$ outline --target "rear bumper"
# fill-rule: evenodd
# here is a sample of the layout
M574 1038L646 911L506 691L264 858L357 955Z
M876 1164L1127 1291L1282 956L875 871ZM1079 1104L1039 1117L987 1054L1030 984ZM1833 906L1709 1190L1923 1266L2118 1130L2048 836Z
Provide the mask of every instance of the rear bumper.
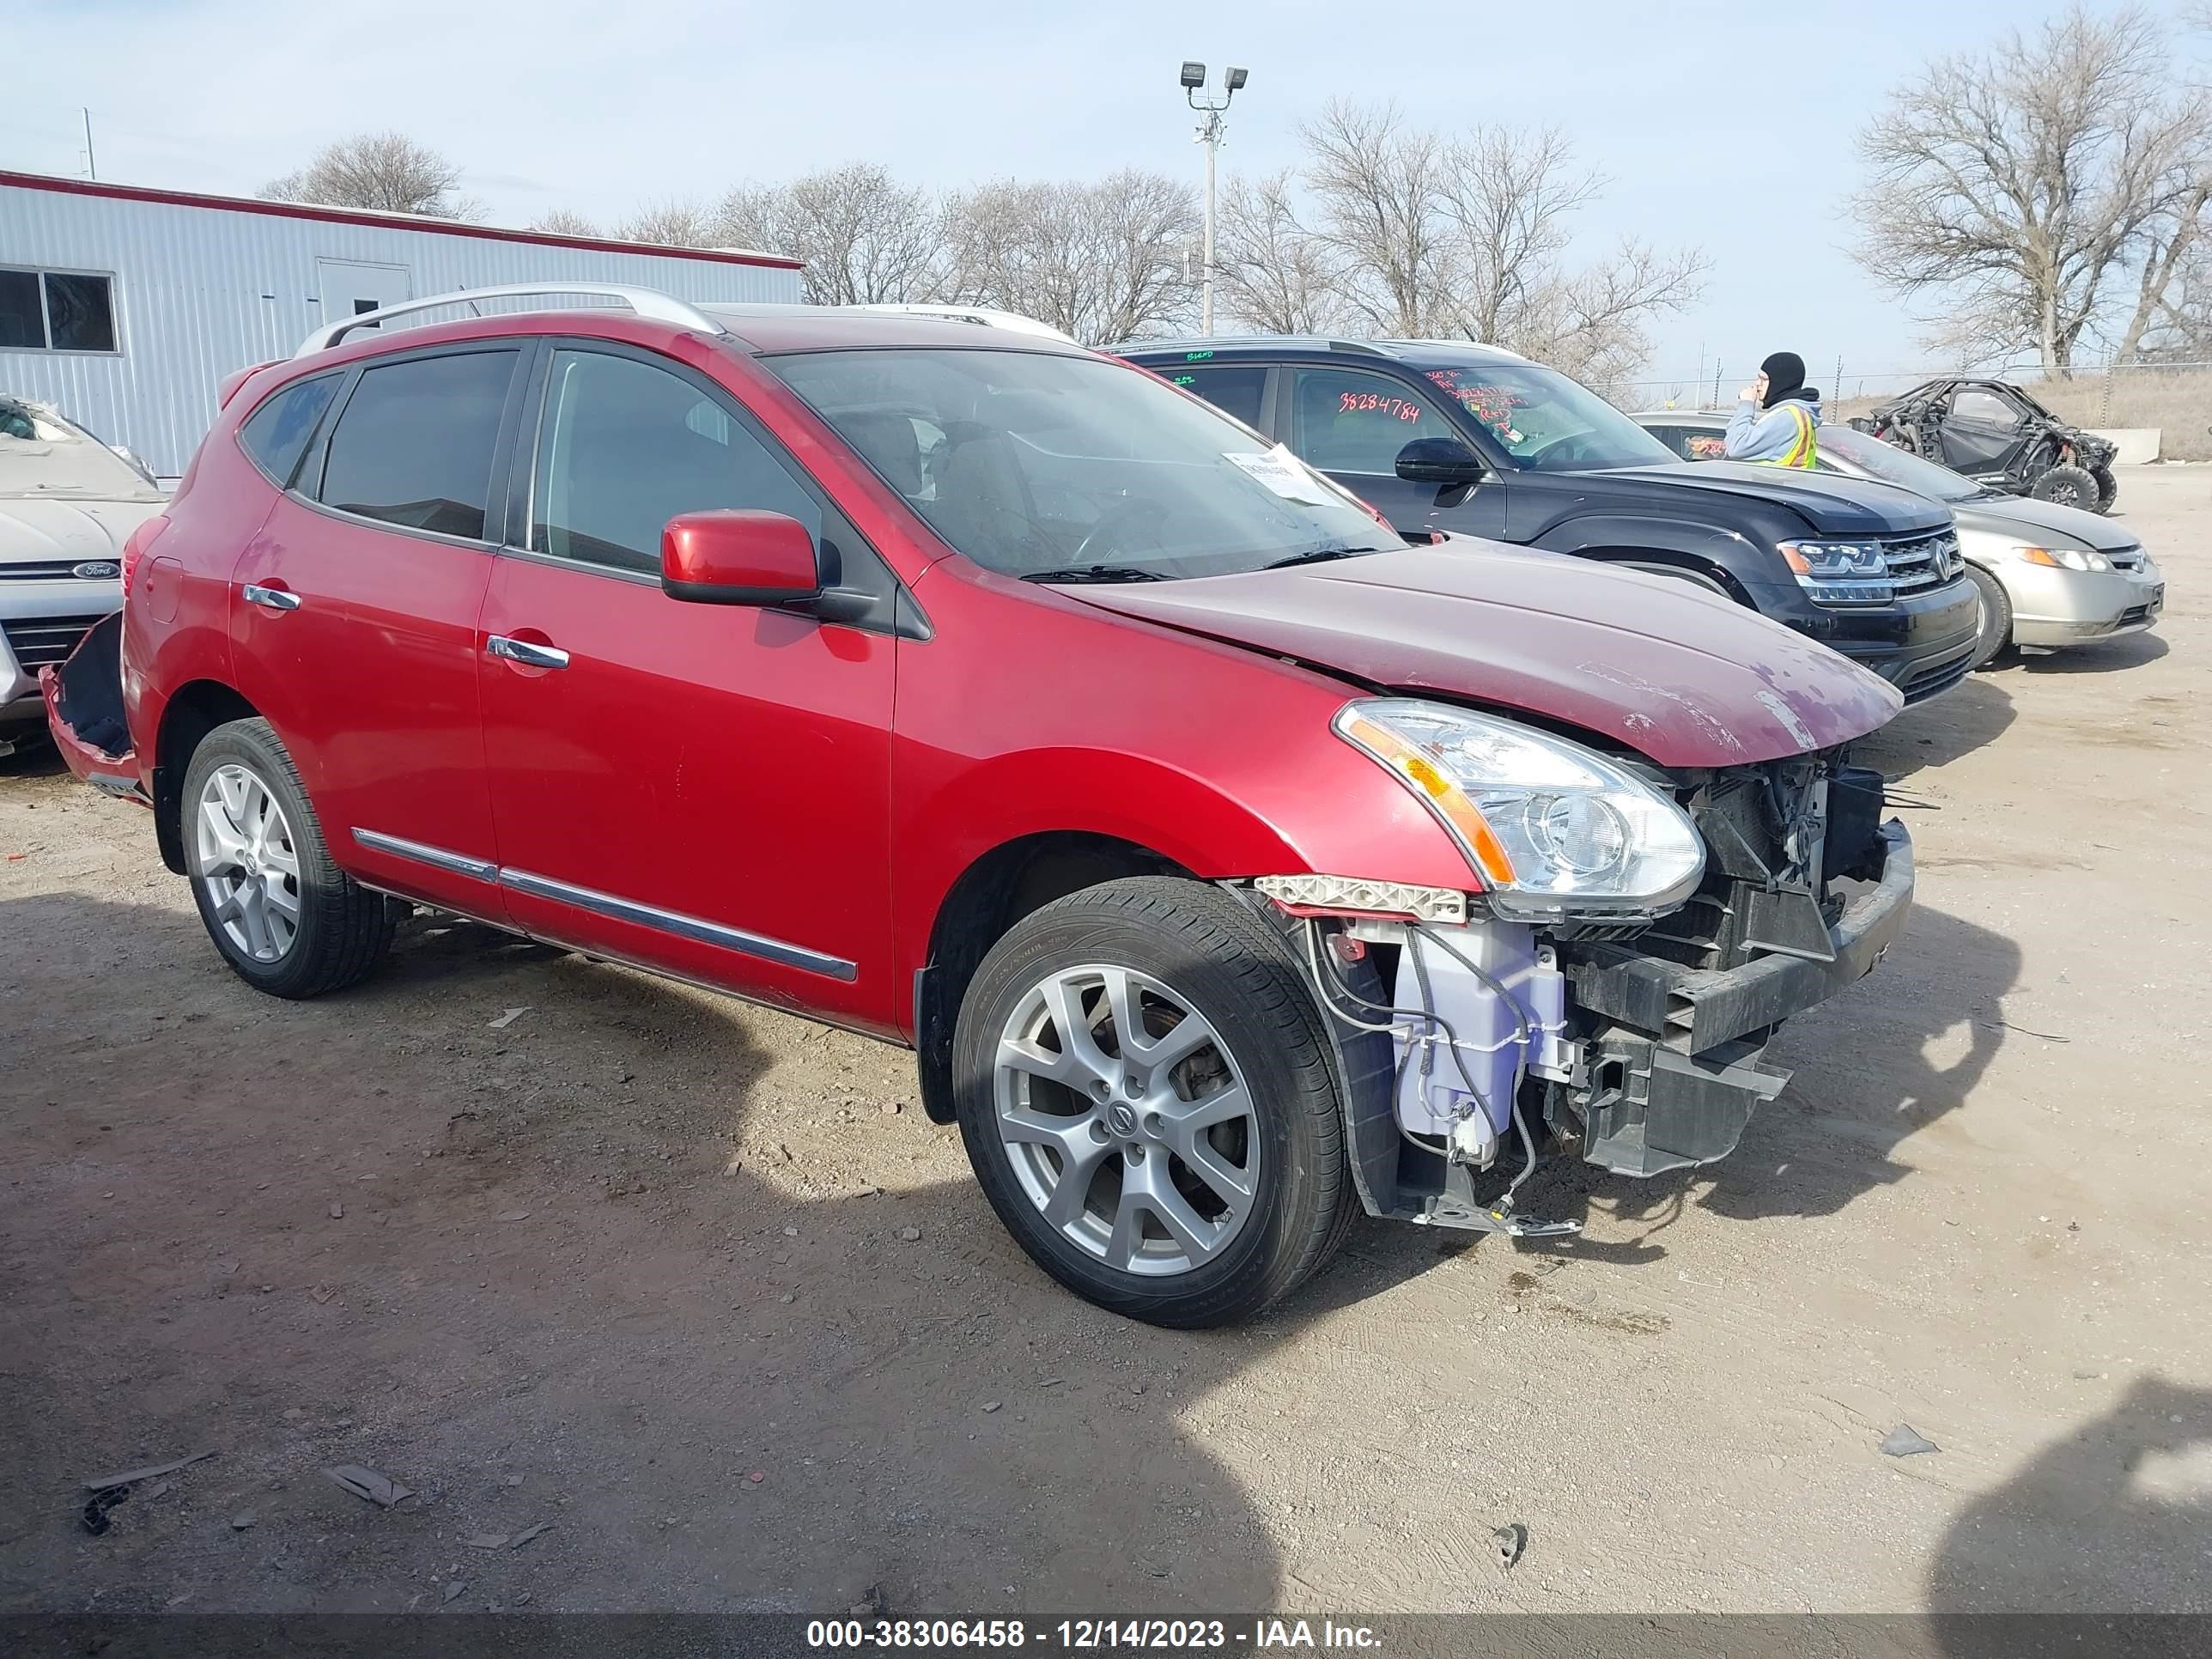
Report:
M1779 1091L1789 1074L1764 1066L1760 1055L1774 1025L1826 1000L1869 973L1903 932L1911 907L1914 878L1911 843L1903 823L1893 819L1880 829L1884 856L1878 879L1850 900L1828 933L1832 960L1772 954L1734 969L1699 970L1634 952L1629 945L1578 946L1566 969L1577 1006L1607 1024L1596 1039L1601 1071L1616 1080L1594 1088L1586 1103L1583 1156L1618 1173L1644 1176L1717 1160L1732 1152L1753 1109Z
M151 805L124 720L119 655L121 617L119 611L95 626L64 663L40 669L38 684L49 732L70 771L82 781L105 793ZM103 740L119 748L118 753L102 746Z
M121 604L119 582L71 580L9 583L0 588L0 727L36 723L43 717L40 679L42 668L60 664L76 648L89 629Z

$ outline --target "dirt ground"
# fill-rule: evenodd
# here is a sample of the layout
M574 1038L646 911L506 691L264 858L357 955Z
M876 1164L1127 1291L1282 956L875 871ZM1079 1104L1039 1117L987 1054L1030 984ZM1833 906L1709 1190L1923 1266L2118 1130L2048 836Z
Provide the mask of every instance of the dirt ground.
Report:
M356 992L305 1006L256 997L221 967L138 809L99 797L36 757L0 765L0 1609L842 1609L871 1592L898 1613L1024 1611L2212 1609L2212 1124L2204 1079L2212 885L2211 469L2162 467L2125 477L2122 507L2166 568L2173 596L2159 634L1987 672L1868 745L1908 804L1921 880L1910 937L1872 978L1784 1034L1796 1081L1717 1170L1641 1184L1573 1167L1543 1177L1528 1207L1587 1221L1580 1243L1540 1250L1366 1223L1335 1267L1261 1328L1182 1335L1115 1322L1059 1291L1009 1243L969 1180L956 1134L922 1118L902 1053L476 929L410 928L388 972ZM213 1451L120 1508L98 1538L79 1525L84 1477ZM380 1469L421 1495L387 1513L322 1477L339 1462ZM1903 1422L1942 1449L1899 1461L1877 1448ZM1502 1572L1491 1532L1525 1523L1526 1556Z

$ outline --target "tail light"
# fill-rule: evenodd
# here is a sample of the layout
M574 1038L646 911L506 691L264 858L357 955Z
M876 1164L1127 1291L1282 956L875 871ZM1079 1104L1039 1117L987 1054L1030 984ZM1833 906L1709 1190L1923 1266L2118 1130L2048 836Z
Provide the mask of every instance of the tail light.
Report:
M134 574L140 560L170 525L171 521L166 515L157 515L142 523L127 538L123 550L121 563L122 592L126 601L130 594Z

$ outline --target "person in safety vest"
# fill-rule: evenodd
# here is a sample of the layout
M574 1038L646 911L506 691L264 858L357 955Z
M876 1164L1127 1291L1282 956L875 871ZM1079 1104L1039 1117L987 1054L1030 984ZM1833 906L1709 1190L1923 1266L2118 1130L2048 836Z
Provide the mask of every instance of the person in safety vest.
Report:
M1725 459L1802 468L1814 467L1817 455L1816 430L1821 420L1819 391L1804 386L1805 365L1797 353L1775 352L1765 359L1756 379L1741 392L1739 409L1727 428Z

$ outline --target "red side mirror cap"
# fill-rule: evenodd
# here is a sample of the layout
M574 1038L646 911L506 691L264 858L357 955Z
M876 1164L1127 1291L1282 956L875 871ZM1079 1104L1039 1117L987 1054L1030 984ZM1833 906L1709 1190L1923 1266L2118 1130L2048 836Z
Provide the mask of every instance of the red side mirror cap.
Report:
M769 606L813 599L821 591L814 537L802 523L786 515L764 511L729 509L684 514L668 521L662 537L662 586L672 598L690 602Z

